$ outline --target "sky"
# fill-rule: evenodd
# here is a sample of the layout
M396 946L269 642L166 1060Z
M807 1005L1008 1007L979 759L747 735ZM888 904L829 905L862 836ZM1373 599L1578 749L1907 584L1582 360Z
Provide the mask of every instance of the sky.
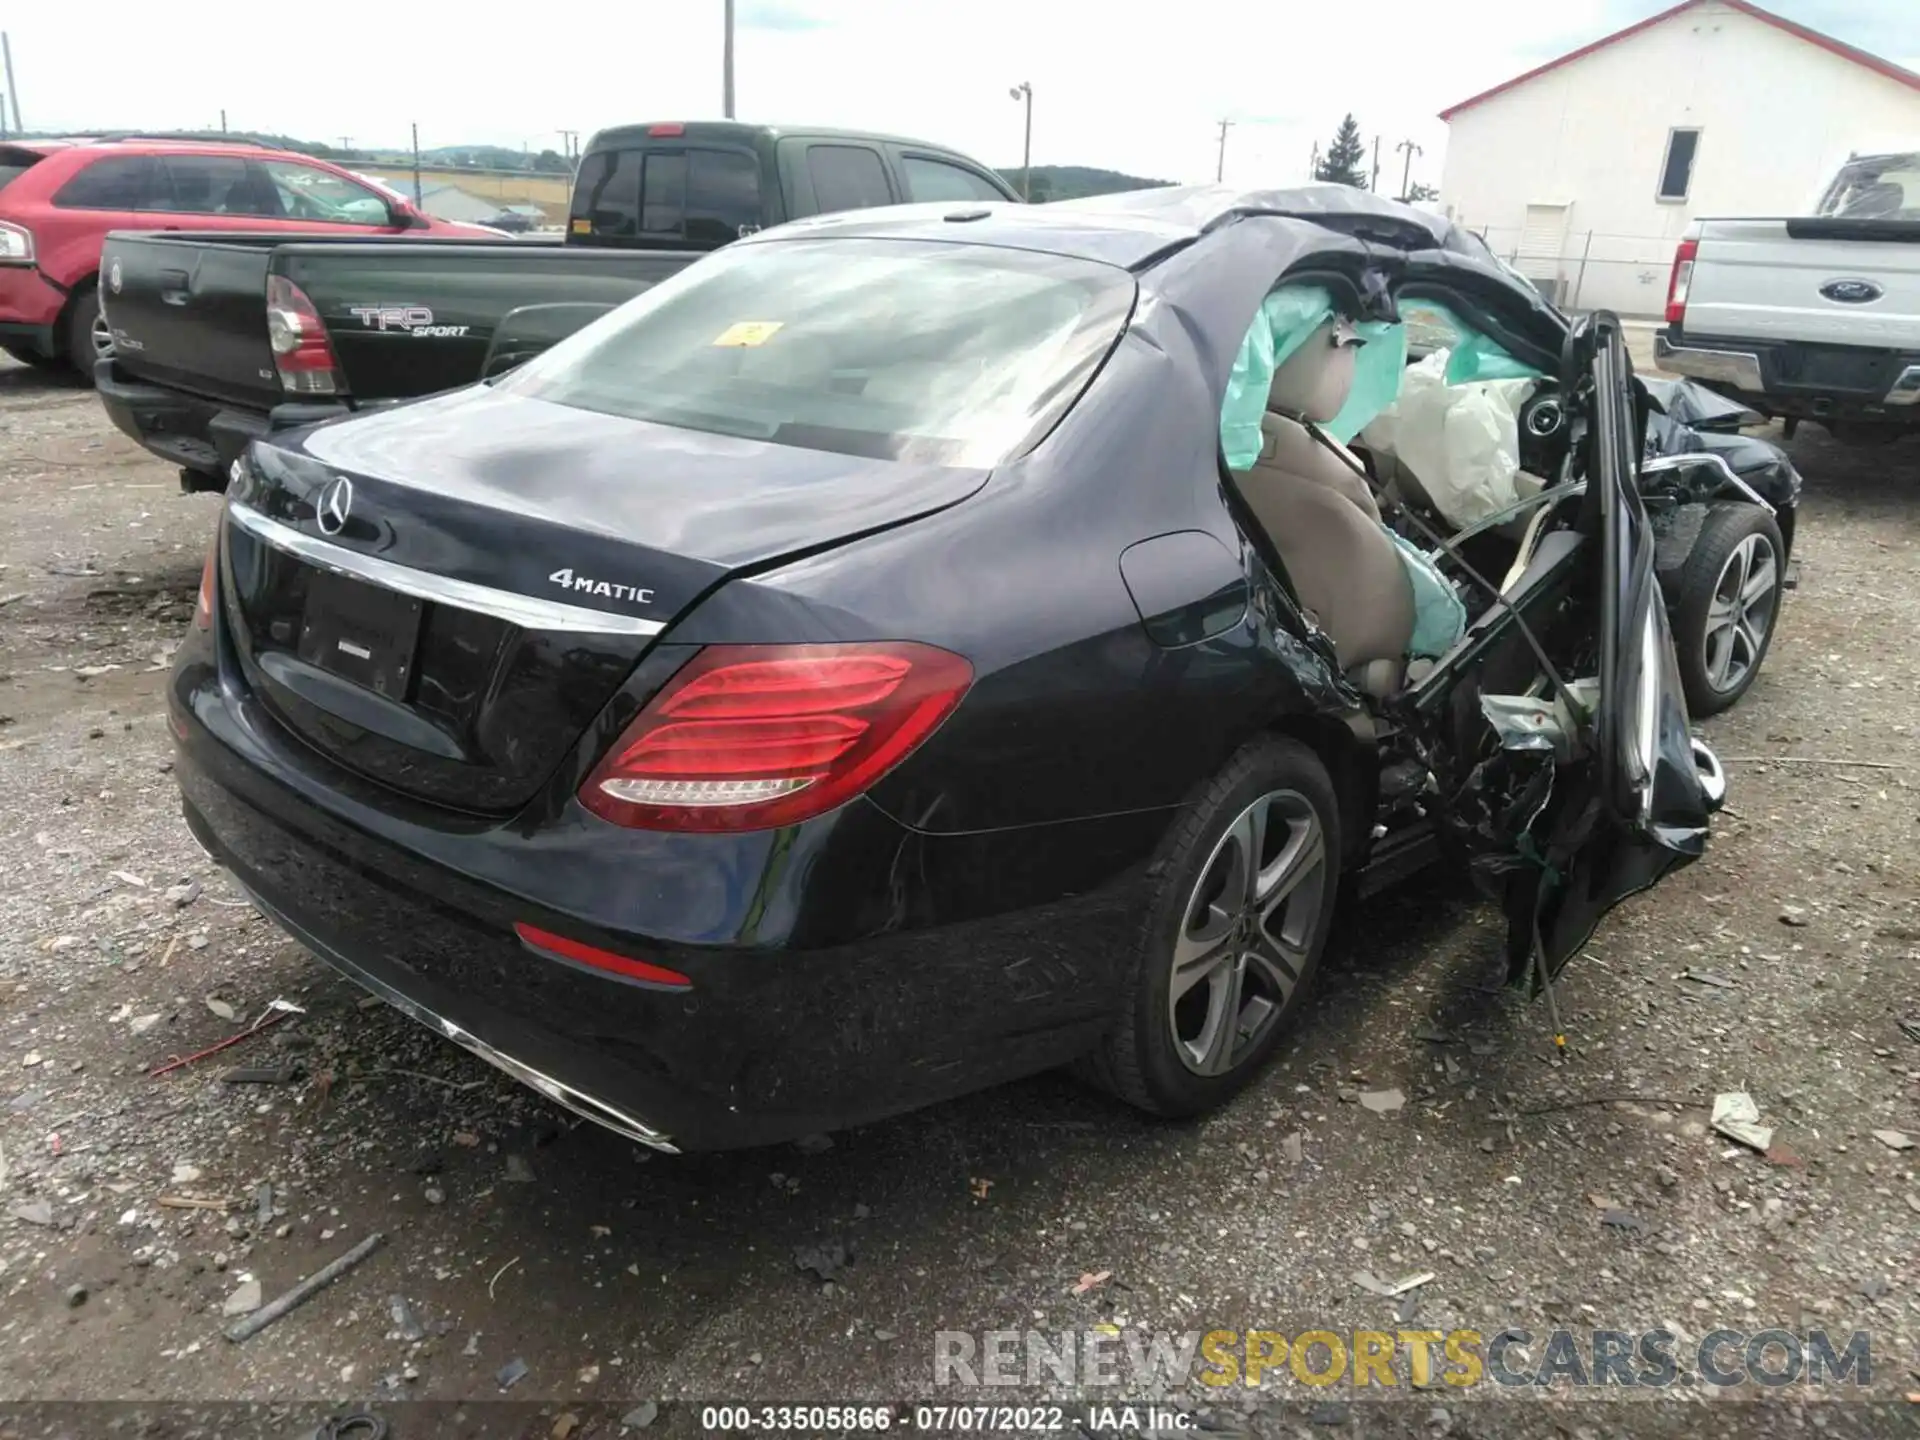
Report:
M736 89L741 120L877 129L945 143L999 168L1021 163L1023 109L1008 87L1033 86L1033 163L1085 164L1189 183L1215 177L1220 119L1231 119L1224 174L1231 183L1284 184L1305 180L1311 149L1351 110L1368 140L1380 137L1382 187L1396 189L1410 139L1414 178L1437 184L1446 131L1438 110L1665 7L1663 0L1367 0L1329 4L1248 0L1180 0L1172 6L1074 0L737 0ZM560 133L640 120L719 116L723 0L493 8L435 0L332 0L320 7L262 4L257 0L90 0L84 25L51 4L14 8L8 24L23 121L29 129L192 128L217 124L224 107L230 127L366 146L404 146L415 121L424 147L468 142L560 149ZM1920 5L1910 0L1777 0L1777 13L1920 71Z

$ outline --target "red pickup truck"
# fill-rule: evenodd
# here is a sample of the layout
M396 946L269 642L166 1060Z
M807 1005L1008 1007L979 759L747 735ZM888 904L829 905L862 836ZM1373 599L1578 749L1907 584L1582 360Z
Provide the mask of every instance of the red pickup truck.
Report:
M436 220L326 161L253 144L130 137L0 142L0 349L31 366L69 365L89 377L95 361L112 350L96 296L103 240L112 229L312 233L318 228L344 234L412 233L480 237L492 233L481 227Z

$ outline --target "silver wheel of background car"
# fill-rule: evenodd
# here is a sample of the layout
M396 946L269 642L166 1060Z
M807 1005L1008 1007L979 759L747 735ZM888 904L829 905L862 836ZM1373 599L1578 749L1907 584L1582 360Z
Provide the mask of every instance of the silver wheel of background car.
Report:
M1213 850L1186 905L1174 950L1168 996L1168 1020L1179 1059L1194 1074L1216 1076L1232 1072L1239 1060L1255 1052L1284 1009L1306 969L1322 905L1326 903L1328 857L1325 833L1309 799L1294 790L1276 790L1257 799L1234 820Z
M104 310L96 309L90 329L90 338L94 360L110 359L114 353L113 335Z
M1729 555L1716 582L1707 614L1704 638L1703 667L1708 683L1722 693L1738 689L1764 653L1767 635L1773 620L1776 590L1780 581L1780 564L1770 537L1756 533L1746 536Z

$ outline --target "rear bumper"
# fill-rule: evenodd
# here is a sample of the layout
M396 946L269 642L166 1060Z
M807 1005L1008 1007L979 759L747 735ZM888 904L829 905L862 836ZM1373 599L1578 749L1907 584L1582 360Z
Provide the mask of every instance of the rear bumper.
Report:
M56 354L58 345L57 326L69 293L50 281L35 267L24 265L0 265L0 340L30 348L50 358Z
M183 808L191 831L281 925L332 967L567 1107L656 1148L713 1149L765 1144L870 1121L1060 1064L1087 1050L1109 1022L1115 962L1140 931L1147 888L1137 878L1169 816L1120 817L1045 828L1048 834L930 837L903 828L864 800L789 831L732 836L673 836L620 831L563 799L496 826L379 797L290 738L245 688L217 633L190 631L168 690ZM512 927L521 922L682 972L691 989L646 988L522 946ZM1099 855L1104 884L1067 880L1037 895L1033 874L1060 852Z
M231 406L186 392L129 378L112 359L97 363L94 374L96 390L110 419L120 430L155 455L173 464L214 478L219 482L206 488L223 488L228 470L252 440L285 429L353 414L348 404L288 404L261 411Z
M1920 426L1920 352L1882 348L1687 336L1679 326L1669 326L1655 335L1655 356L1659 369L1699 380L1711 388L1775 417L1868 421Z

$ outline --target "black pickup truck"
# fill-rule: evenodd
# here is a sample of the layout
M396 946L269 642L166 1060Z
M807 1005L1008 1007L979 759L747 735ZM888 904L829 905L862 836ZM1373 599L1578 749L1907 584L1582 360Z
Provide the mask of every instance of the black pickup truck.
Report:
M521 361L742 234L804 216L911 201L974 203L1018 198L992 170L942 147L878 134L711 123L629 125L594 135L579 163L564 240L448 240L312 235L114 233L103 248L100 293L114 349L94 370L98 392L113 423L153 453L178 466L183 490L224 489L229 468L255 436L466 385Z

